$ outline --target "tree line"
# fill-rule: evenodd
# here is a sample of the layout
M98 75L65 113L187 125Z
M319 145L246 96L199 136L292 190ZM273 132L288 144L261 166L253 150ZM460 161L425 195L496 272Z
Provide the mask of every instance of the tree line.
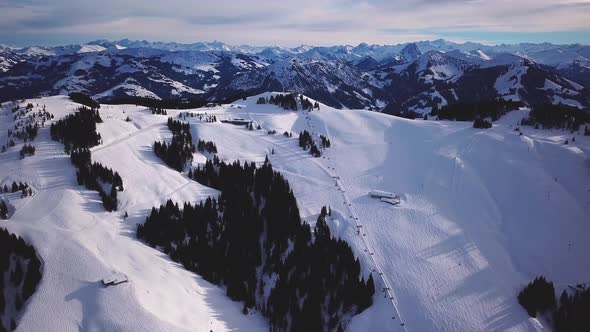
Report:
M540 105L533 105L529 114L529 117L521 120L521 125L533 126L538 129L538 128L549 129L553 128L564 129L572 131L578 131L582 125L590 123L590 115L587 110L583 110L572 106L562 105L542 104Z
M8 207L6 203L3 199L0 199L0 219L4 219L4 220L8 219Z
M100 195L103 206L108 212L117 210L118 203L117 196L117 191L123 191L123 183L122 179L118 173L109 168L105 167L99 163L92 162L90 148L97 145L101 142L100 134L96 132L96 123L103 122L97 109L90 109L84 106L79 108L76 113L68 115L64 118L51 125L50 131L52 139L63 142L65 152L69 154L72 163L78 170L76 174L78 184L83 185L88 189L97 191Z
M182 113L182 111L178 116L178 118L180 118L184 120L188 117L193 118L197 118L199 121L208 123L212 123L217 122L217 118L216 115L210 115L206 113L198 113L186 112Z
M100 134L96 132L96 123L101 123L102 121L98 110L95 110L84 107L80 107L76 112L65 117L51 124L50 129L50 133L52 140L62 142L67 154L71 149L82 148L90 148L100 144L101 140Z
M440 109L436 106L432 108L431 115L434 116L438 116L438 119L444 119L462 121L473 121L478 118L491 118L492 121L496 121L503 115L512 110L516 110L525 105L521 102L499 99L498 99L466 103L455 103L442 106Z
M80 92L73 92L69 94L69 98L73 101L91 108L92 109L96 109L100 108L100 104L88 95L84 93Z
M87 148L80 148L72 151L70 156L72 164L78 168L76 175L78 184L83 185L88 189L98 191L105 209L110 212L117 210L118 201L117 200L117 192L124 190L122 179L119 174L97 162L92 163L90 150ZM106 188L108 188L108 193Z
M22 310L25 303L32 295L35 291L42 277L42 273L41 262L33 246L26 243L22 238L10 233L5 228L0 228L0 331L10 331L16 329L19 314ZM4 322L10 322L5 326Z
M21 149L20 152L20 159L24 159L25 157L34 155L36 150L34 145L24 144Z
M150 106L149 109L150 110L152 114L161 115L168 115L167 110L161 107L154 106Z
M532 318L541 315L547 318L556 332L585 331L590 331L590 289L582 284L571 287L573 294L569 294L565 289L561 294L559 301L556 300L554 284L543 276L539 276L527 285L518 295L518 301Z
M170 143L155 141L153 147L154 153L164 161L170 167L178 171L182 171L187 161L193 160L193 154L195 151L195 146L192 142L192 137L189 123L185 123L169 118L167 122L168 129L172 131L173 135L172 139Z
M154 207L143 225L138 225L137 236L151 246L160 248L174 260L182 264L186 269L196 272L212 283L225 286L230 299L244 301L244 313L254 307L269 319L271 330L315 331L342 330L351 316L359 313L371 305L375 287L372 275L365 279L361 271L360 264L349 245L344 241L331 235L327 222L329 213L324 206L314 228L300 219L298 206L290 186L284 177L273 169L268 159L259 168L253 163L234 162L229 165L215 157L201 167L189 170L189 176L204 185L221 190L221 196L208 199L195 205L186 202L181 208L170 200L158 208Z
M117 105L132 104L130 105L142 106L150 108L171 109L190 109L199 108L204 106L210 102L206 100L196 99L185 100L177 99L156 99L145 97L138 97L126 96L128 97L115 98L105 102L106 104Z
M267 98L262 96L257 99L257 104L273 104L281 107L286 110L298 110L297 99L297 94L293 93L288 94L284 95L281 94L273 95ZM320 106L318 102L312 103L308 98L304 98L303 94L299 94L299 100L302 110L307 110L320 109Z
M484 119L478 118L474 120L473 127L473 128L486 129L488 129L492 127L492 123Z
M257 103L265 104L267 103L276 105L286 110L291 110L295 111L298 109L297 102L297 95L292 93L283 95L284 94L271 95L268 99L261 96Z
M214 142L202 140L200 139L197 144L197 149L199 152L203 152L207 151L209 153L217 153L217 148Z
M330 139L326 136L322 134L320 134L320 137L322 148L327 148L331 147L331 143Z
M307 150L309 147L309 151L312 156L316 157L316 158L321 156L321 152L317 146L310 133L305 130L299 133L299 145L303 150ZM327 141L322 140L323 144L328 144L329 146L329 141L326 137L325 140Z
M32 124L29 124L31 123L24 125L19 131L17 127L14 131L9 129L8 132L8 137L12 137L25 142L34 140L37 136L39 127L37 123L36 122Z
M25 198L23 197L31 196L33 192L32 193L32 189L26 182L24 183L20 182L17 184L14 180L12 184L9 188L5 183L4 187L0 187L0 192L9 193L15 193L19 191L21 192L21 197Z
M32 141L37 137L39 126L44 127L45 121L55 118L52 114L47 111L44 104L42 109L37 112L30 112L34 107L32 103L28 103L25 108L21 108L18 104L12 108L13 117L15 122L14 128L6 130L8 139L7 145L3 145L0 149L1 152L6 152L8 148L16 145L15 140L25 142Z

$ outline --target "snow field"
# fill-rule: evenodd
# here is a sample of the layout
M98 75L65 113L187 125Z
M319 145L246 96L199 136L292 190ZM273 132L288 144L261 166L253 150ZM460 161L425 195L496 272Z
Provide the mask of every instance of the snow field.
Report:
M273 105L256 105L257 95L233 104L188 111L215 115L220 119L245 118L263 128L249 132L245 127L222 123L204 123L188 116L194 138L215 141L220 159L262 162L267 154L275 168L286 176L296 196L302 217L313 225L323 205L331 207L330 226L333 234L345 238L359 257L366 275L373 270L377 290L373 306L351 320L348 331L478 331L489 330L536 331L544 329L538 321L529 318L515 300L518 290L540 273L554 281L560 290L570 284L586 281L590 267L581 263L587 261L590 244L584 239L590 230L587 220L590 211L590 139L576 135L576 143L562 144L573 135L566 132L538 130L522 126L523 137L513 130L526 111L511 112L487 130L474 130L468 122L406 120L368 111L338 110L321 105L319 112L284 111ZM168 200L195 202L218 192L190 180L184 175L169 168L151 152L153 141L172 138L165 124L167 116L153 115L143 107L103 105L100 110L104 123L97 125L104 142L91 150L93 159L120 173L126 190L119 195L119 212L104 213L98 194L76 185L74 168L62 151L64 146L49 139L48 128L41 129L35 143L37 155L18 160L19 144L0 156L2 181L23 180L34 186L35 196L14 201L15 216L0 225L32 242L45 260L44 276L21 319L20 330L119 330L190 331L228 330L265 331L268 325L260 315L242 316L241 305L226 298L222 289L208 283L135 238L136 223L141 223L152 208ZM302 129L311 132L315 140L326 134L333 145L315 159L297 145L297 136ZM32 101L45 104L58 120L76 106L63 97L50 97ZM398 193L403 197L399 206L393 206L368 196L375 189ZM100 286L101 279L116 272L125 273L131 282L108 288ZM4 139L12 118L4 116L0 125L0 139ZM194 166L206 158L196 152ZM169 110L169 116L176 118L180 111ZM283 137L284 130L294 133L292 138ZM268 135L266 130L276 130L277 135ZM130 217L125 221L122 216L126 210Z

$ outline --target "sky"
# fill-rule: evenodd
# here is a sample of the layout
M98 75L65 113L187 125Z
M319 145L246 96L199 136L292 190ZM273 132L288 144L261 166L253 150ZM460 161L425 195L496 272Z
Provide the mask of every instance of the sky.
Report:
M155 41L173 41L187 43L218 40L231 44L298 46L302 44L313 45L355 45L362 42L373 44L393 44L441 38L457 42L473 41L488 44L531 42L549 42L559 44L581 43L590 45L590 1L546 0L499 0L495 1L477 0L367 0L363 1L343 0L251 0L247 1L221 0L209 1L195 0L0 0L0 43L16 46L41 45L46 46L76 44L98 39L116 40L125 38Z

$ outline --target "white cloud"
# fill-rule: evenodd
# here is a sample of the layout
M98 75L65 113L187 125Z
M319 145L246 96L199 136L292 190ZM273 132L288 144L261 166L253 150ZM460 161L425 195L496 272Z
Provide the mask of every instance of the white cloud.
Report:
M23 6L21 0L4 0L0 5L0 34L23 35L54 35L103 36L113 38L125 37L193 42L199 40L221 40L232 43L273 44L293 45L302 43L317 44L351 44L363 41L377 43L394 43L437 37L437 31L458 31L535 32L579 30L590 29L590 1L563 1L501 0L495 1L473 0L415 0L405 1L367 0L363 1L337 0L230 1L174 0L163 1L147 0L103 0L99 1L75 0L27 0Z

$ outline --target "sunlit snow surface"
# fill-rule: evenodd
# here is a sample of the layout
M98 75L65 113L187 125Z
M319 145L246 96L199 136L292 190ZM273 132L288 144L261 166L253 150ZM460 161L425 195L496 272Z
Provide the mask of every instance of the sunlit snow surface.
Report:
M313 224L322 206L329 205L333 212L330 224L333 233L346 239L361 259L366 275L373 270L377 282L374 306L351 320L348 331L427 331L542 330L540 323L529 318L516 301L516 294L524 284L541 273L555 282L558 289L588 280L590 243L584 240L590 232L588 217L590 210L590 139L560 131L546 131L523 127L521 137L513 128L527 111L511 112L487 130L472 129L472 123L460 122L408 120L366 111L336 110L323 105L312 113L284 111L273 105L256 105L257 95L231 105L193 110L189 112L215 114L219 119L243 118L252 120L263 129L250 131L242 127L220 123L204 123L189 117L194 138L215 141L221 159L262 162L267 154L276 169L285 175L292 186L303 218ZM162 253L139 242L135 236L136 224L144 221L151 208L170 198L178 202L197 201L218 193L167 167L152 152L151 143L172 137L165 125L166 116L154 115L143 107L102 105L100 112L105 123L97 125L104 143L92 149L93 159L121 173L126 191L119 194L119 212L105 213L97 193L76 185L75 170L63 150L63 145L50 140L47 123L35 141L36 156L18 159L19 144L0 156L0 181L24 180L33 186L35 196L11 201L16 210L10 221L0 221L0 225L23 237L37 248L44 261L44 275L38 290L28 303L19 326L19 331L221 331L226 330L263 331L269 328L261 314L242 315L241 305L226 298L224 290L183 269ZM329 136L332 146L318 159L297 147L297 132L304 130ZM61 96L26 101L46 105L58 120L77 106ZM401 194L401 204L395 207L367 195L373 189ZM130 281L113 287L103 288L101 280L115 273L124 273ZM7 129L13 127L12 116L0 111L0 139L5 143ZM195 163L205 161L205 156L195 154ZM293 132L293 138L283 137L284 130ZM180 111L169 110L169 116L176 117ZM275 129L278 134L269 136L266 131ZM125 221L122 216L126 210L130 217Z

